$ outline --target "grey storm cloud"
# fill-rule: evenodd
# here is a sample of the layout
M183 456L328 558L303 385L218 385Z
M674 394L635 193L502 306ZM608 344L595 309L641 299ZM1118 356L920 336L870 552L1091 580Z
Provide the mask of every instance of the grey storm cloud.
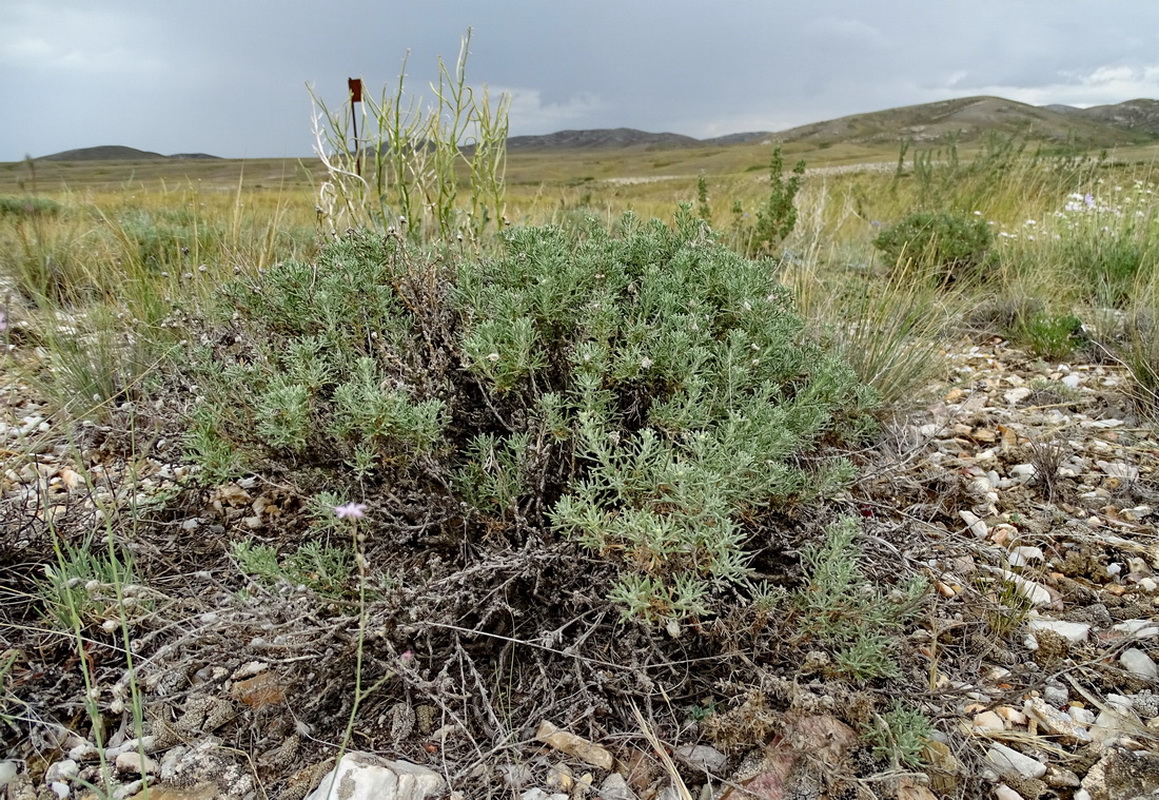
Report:
M201 151L230 157L309 156L312 144L308 83L330 105L343 102L346 77L362 76L370 87L393 86L408 50L408 87L423 96L439 55L453 63L464 31L474 28L468 78L512 95L511 133L544 133L565 128L632 127L701 137L750 130L775 130L847 114L975 94L996 94L1024 102L1093 105L1159 94L1159 5L1151 0L971 0L929 0L781 2L777 0L591 0L581 3L522 0L431 0L421 3L357 0L321 5L303 0L101 0L0 0L0 161L101 144L120 144L168 153Z

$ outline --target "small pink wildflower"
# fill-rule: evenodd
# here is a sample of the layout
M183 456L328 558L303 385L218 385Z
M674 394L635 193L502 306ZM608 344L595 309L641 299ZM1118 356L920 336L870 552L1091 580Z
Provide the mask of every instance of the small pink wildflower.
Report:
M343 505L332 507L336 516L341 519L352 519L356 520L364 517L367 505L363 503L357 503L352 501Z

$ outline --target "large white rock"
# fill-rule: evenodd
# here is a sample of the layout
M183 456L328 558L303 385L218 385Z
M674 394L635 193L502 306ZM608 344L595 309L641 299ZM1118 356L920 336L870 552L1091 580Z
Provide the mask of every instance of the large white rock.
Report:
M365 752L352 752L344 755L334 769L324 777L317 788L307 796L306 800L422 800L439 795L445 788L444 780L439 774L425 767L401 760L391 761Z

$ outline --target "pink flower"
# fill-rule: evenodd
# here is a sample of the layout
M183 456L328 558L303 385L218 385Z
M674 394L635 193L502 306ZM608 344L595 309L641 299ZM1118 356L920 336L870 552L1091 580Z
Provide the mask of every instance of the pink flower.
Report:
M332 507L336 516L341 519L352 519L356 520L364 517L368 505L361 503L352 502L343 505Z

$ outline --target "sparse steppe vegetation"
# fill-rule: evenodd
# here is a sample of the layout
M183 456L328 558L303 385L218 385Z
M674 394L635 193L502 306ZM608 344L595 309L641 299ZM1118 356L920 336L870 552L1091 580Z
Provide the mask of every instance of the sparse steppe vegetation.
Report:
M785 181L798 158L808 165L798 188L768 173L772 145L508 154L502 231L462 226L463 236L408 235L405 224L334 235L318 212L321 165L288 161L41 162L0 165L0 294L4 419L0 475L0 627L0 742L37 777L83 741L99 748L80 759L93 784L114 771L105 749L168 730L189 745L214 734L241 758L255 796L290 797L340 750L373 750L431 765L468 797L519 796L499 771L525 763L535 783L547 780L533 735L544 719L610 748L622 763L648 763L650 736L670 747L709 743L733 759L725 779L745 781L735 763L820 715L848 727L857 742L813 777L826 797L874 786L881 796L918 797L926 775L937 796L988 797L987 744L1032 736L1025 728L970 735L958 722L1077 681L1088 694L1140 694L1149 686L1115 660L1127 645L1061 645L1047 634L1029 651L1025 627L1039 614L1097 604L1117 622L1154 614L1156 545L1149 508L1155 501L1159 208L1150 149L1045 154L1017 137L897 148L887 144L787 142L781 155ZM1090 752L1052 741L1052 764L1075 772ZM707 780L686 764L635 786ZM777 232L752 249L761 213ZM469 176L459 175L460 211L472 200ZM1027 584L1060 594L1040 604ZM1133 645L1155 656L1154 638Z

